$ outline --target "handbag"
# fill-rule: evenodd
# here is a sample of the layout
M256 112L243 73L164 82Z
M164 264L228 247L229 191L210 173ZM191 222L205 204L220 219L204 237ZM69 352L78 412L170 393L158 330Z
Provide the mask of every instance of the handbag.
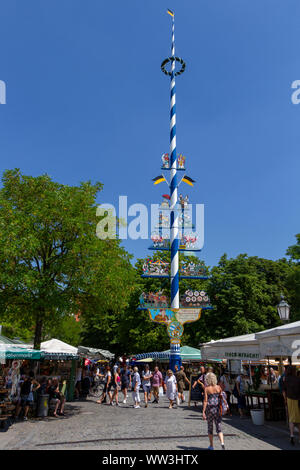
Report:
M220 392L219 397L219 403L220 409L219 409L221 417L222 416L223 416L228 412L229 408L229 406L226 397L225 392Z

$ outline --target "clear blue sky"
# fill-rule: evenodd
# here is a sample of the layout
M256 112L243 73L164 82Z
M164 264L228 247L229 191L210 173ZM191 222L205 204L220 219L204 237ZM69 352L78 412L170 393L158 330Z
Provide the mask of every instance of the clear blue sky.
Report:
M128 195L129 203L141 202L146 204L159 202L166 186L152 186L151 178L160 174L161 154L169 149L169 80L160 72L160 62L170 54L170 37L171 17L165 13L168 7L176 12L176 53L184 58L187 64L186 73L177 78L177 148L187 156L188 174L198 181L193 190L186 186L191 201L205 203L205 245L201 255L209 265L214 265L225 251L230 257L242 253L274 259L283 257L288 246L294 243L294 235L300 232L300 190L299 179L300 107L291 103L291 83L300 78L300 0L185 0L135 0L107 2L100 0L1 0L0 55L0 78L7 84L7 105L0 105L0 130L1 170L18 167L26 174L37 175L46 172L59 182L72 185L88 179L102 181L105 187L98 201L116 203L118 195ZM137 257L146 256L149 241L127 241L124 246Z

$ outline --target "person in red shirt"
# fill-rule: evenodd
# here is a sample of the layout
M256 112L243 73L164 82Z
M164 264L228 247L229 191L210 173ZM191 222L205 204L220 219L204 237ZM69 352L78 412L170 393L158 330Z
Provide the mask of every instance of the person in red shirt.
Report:
M154 398L154 399L152 403L158 403L159 401L159 389L162 385L163 380L162 379L162 375L160 371L158 366L156 366L153 373L152 380L152 387Z

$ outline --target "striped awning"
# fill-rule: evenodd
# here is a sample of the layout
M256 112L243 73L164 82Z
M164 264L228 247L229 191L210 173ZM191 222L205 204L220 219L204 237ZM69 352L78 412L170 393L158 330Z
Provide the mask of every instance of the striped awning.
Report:
M138 354L132 357L132 359L137 361L148 358L155 359L169 359L170 355L169 351L164 351L166 352L151 352Z

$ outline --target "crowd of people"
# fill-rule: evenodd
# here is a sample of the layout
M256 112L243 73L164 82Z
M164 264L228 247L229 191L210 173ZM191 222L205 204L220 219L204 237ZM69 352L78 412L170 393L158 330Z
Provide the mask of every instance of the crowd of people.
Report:
M222 417L225 413L231 416L232 412L232 397L236 398L238 411L241 418L245 418L246 402L246 394L249 388L250 379L249 371L244 370L234 378L227 369L223 369L217 374L212 367L206 368L202 365L197 376L188 377L183 366L175 366L175 370L161 370L157 364L152 371L147 363L142 369L125 364L121 367L117 363L113 366L98 367L78 369L76 376L75 393L76 398L86 397L93 391L97 393L99 383L103 383L103 389L99 398L95 403L100 404L106 403L112 406L120 406L127 403L130 393L132 394L132 405L134 409L140 408L142 400L146 409L150 404L158 404L164 394L168 400L169 409L176 408L186 401L185 389L198 390L196 406L200 401L202 408L202 418L207 421L209 442L209 449L213 451L213 427L214 425L222 447L225 450L224 439L221 427ZM45 377L37 382L32 371L27 376L22 375L18 387L18 399L14 418L18 419L22 410L23 419L27 420L28 411L33 402L33 394L48 395L54 409L53 416L64 416L65 397L57 378L49 378ZM287 366L281 375L273 369L267 370L263 369L261 373L261 384L264 379L269 384L277 383L285 401L290 430L290 441L294 446L294 438L295 424L300 424L300 377L295 366Z

